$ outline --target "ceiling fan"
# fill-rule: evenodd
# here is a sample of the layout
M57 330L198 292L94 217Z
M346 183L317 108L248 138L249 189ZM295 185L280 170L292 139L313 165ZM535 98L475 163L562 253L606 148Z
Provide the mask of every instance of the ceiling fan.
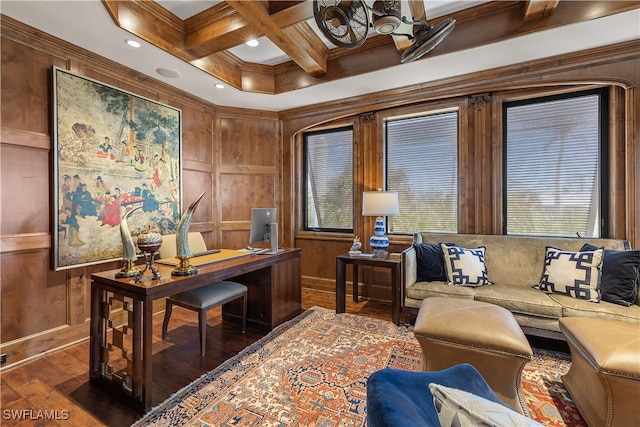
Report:
M401 63L408 63L420 58L434 48L454 29L456 21L452 18L446 18L435 26L430 25L424 21L410 21L405 17L401 15L401 6L399 0L376 0L371 7L362 0L313 0L313 8L315 21L324 35L336 46L350 49L358 47L363 44L367 36L370 24L378 34L400 36L405 36L414 42L401 54ZM396 33L402 23L412 26L412 34Z

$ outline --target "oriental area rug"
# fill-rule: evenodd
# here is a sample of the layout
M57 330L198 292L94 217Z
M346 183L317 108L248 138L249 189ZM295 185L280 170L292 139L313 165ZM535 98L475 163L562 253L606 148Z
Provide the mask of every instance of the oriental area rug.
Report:
M315 307L275 329L263 338L182 389L134 423L135 427L152 425L157 426L315 426L319 427L340 426L366 426L366 382L371 373L386 367L408 370L420 370L421 350L411 328L395 325L391 322L350 314L337 314L331 310ZM586 426L561 382L561 375L567 372L570 364L569 354L535 349L533 361L527 364L522 375L525 396L531 417L547 426Z

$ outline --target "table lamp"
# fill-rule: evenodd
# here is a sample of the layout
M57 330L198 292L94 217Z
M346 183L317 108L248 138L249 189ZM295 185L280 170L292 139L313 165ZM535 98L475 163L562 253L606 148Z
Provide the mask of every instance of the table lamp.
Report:
M389 245L389 240L385 233L385 227L384 216L394 216L399 214L398 192L384 191L380 189L377 191L369 191L363 192L362 216L376 216L374 230L374 234L370 239L370 245L374 253L381 253L385 252Z

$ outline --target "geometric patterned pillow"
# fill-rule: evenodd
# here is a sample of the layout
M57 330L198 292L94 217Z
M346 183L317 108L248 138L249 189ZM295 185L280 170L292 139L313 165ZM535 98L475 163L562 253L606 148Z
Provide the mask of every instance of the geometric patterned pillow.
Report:
M599 286L602 261L604 252L601 248L594 251L573 252L547 247L545 257L544 271L539 283L538 288L548 293L560 293L575 298L587 300L593 302L600 302Z
M494 284L488 280L488 274L485 262L485 255L486 247L482 246L475 249L466 249L455 245L447 244L441 244L442 249L445 261L445 266L449 283L458 286L470 286L474 287Z
M439 385L430 382L429 387L434 399L434 404L441 427L480 426L491 426L518 427L529 426L541 427L542 425L533 420L522 415L502 405L464 391Z

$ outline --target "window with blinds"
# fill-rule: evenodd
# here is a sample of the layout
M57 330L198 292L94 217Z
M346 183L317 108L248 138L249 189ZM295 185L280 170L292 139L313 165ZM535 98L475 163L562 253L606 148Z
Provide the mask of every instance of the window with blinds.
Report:
M604 199L602 181L604 161L603 155L607 150L607 93L605 89L503 104L505 164L504 197L505 234L600 237L603 225L601 206Z
M411 234L417 231L458 232L458 111L450 111L414 117L389 120L385 122L386 170L386 189L398 192L400 214L389 218L388 233Z
M336 129L306 133L303 139L305 186L304 205L305 213L304 230L353 232L353 127Z

